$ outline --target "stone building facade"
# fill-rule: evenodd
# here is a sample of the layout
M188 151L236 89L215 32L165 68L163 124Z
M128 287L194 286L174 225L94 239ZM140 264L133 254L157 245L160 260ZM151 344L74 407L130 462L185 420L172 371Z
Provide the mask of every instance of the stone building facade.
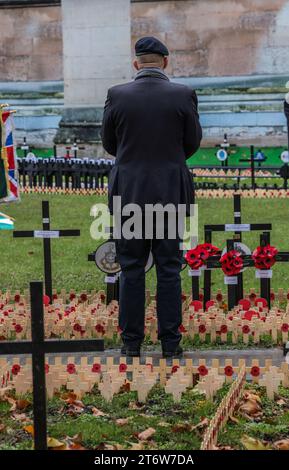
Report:
M288 72L289 54L289 0L157 0L152 1L142 0L131 0L132 47L138 37L144 35L155 35L167 43L171 53L169 73L174 77L213 76L234 76L258 74L284 74ZM46 81L63 79L62 24L60 0L0 0L0 81Z

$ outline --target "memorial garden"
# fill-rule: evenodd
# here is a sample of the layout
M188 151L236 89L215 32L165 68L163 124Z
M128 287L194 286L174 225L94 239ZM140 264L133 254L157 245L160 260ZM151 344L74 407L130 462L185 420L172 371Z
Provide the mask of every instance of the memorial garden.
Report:
M252 451L289 451L289 165L289 88L287 63L288 0L279 0L278 7L265 0L264 12L258 1L230 1L168 0L151 2L144 0L39 0L0 0L0 47L5 70L0 72L0 450L5 451L66 451L92 451L99 464L108 453L155 456L154 465L169 454L193 456L193 451ZM119 154L114 159L118 131L128 122L136 124L131 114L108 139L103 129L115 125L117 114L107 117L109 107L116 104L107 91L113 85L132 81L131 46L146 32L149 49L136 54L136 59L147 54L162 58L164 67L137 67L136 81L146 72L154 84L169 79L197 91L203 138L201 146L183 165L190 188L193 179L195 192L194 235L178 260L177 278L182 261L179 320L175 329L183 351L165 349L158 336L163 328L160 317L160 278L156 253L148 253L145 270L144 339L141 351L125 343L121 283L130 266L120 266L112 216L102 228L107 237L95 237L99 205L107 205L109 192L116 188L116 173L125 180L128 193L138 176L126 180L129 171L142 178L138 159L120 175ZM172 115L182 123L181 153L198 146L197 103L191 92L189 115L195 135L188 135L181 107L185 90L171 87L181 93L175 109L167 107L162 116ZM166 165L154 167L156 158L150 158L151 171L145 158L144 169L156 183L149 188L152 192L164 182ZM11 25L15 35L23 36L23 51L5 39ZM148 145L147 158L160 143L148 136L136 156ZM182 192L174 175L170 180L170 195ZM145 119L145 108L140 117L149 127L154 116ZM166 295L166 311L171 310L172 300ZM158 108L174 104L165 99ZM143 139L142 124L136 140ZM176 156L169 155L168 168ZM162 122L154 121L162 133ZM132 136L129 131L126 146Z

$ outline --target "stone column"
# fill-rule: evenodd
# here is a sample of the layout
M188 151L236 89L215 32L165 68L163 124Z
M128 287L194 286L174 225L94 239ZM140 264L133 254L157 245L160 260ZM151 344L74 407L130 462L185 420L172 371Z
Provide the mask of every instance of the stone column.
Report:
M64 100L65 104L63 116L56 139L56 143L64 143L75 138L85 143L97 143L100 139L99 134L103 108L108 88L116 84L128 81L132 78L131 55L130 0L62 0L64 73Z

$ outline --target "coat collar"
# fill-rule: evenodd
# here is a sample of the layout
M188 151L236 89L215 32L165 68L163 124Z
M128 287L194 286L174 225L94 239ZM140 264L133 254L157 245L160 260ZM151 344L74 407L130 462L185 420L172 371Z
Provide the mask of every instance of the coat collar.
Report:
M148 77L157 78L169 81L169 79L165 73L161 68L155 67L147 67L137 72L135 79L136 80L137 80L144 77Z

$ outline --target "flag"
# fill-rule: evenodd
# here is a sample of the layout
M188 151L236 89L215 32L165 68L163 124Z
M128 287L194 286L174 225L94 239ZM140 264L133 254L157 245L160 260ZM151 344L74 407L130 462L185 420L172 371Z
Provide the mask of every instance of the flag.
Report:
M14 228L14 223L12 218L2 213L0 213L0 230L13 230Z
M13 115L11 111L5 111L0 109L1 144L0 173L0 202L19 201L19 185L17 167L16 152L14 144L13 134L14 130Z

